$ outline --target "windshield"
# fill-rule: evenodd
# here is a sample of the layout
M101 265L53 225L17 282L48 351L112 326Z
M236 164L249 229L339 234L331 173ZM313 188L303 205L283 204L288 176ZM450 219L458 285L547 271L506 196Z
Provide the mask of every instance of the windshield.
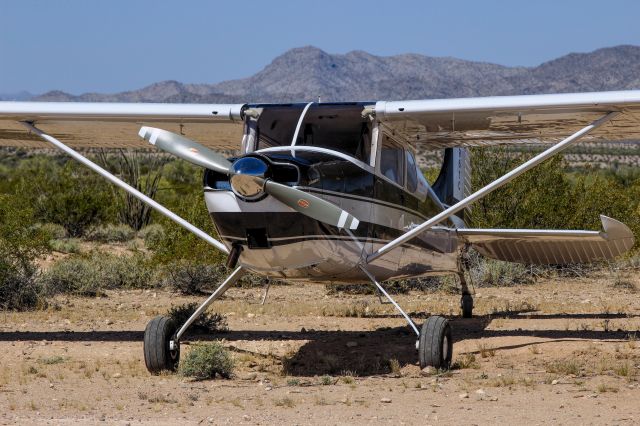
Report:
M362 106L356 105L331 105L314 104L307 110L294 145L318 147L334 150L351 156L369 164L371 145L371 127L368 121L361 116ZM260 118L258 124L258 149L279 146L291 145L292 141L299 118L302 112L302 108L280 107L274 109L266 108Z

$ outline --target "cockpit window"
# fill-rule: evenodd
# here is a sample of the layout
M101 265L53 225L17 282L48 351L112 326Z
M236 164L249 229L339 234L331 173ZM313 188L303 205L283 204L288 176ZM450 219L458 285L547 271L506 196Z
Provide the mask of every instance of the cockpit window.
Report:
M407 173L407 190L412 193L416 191L418 184L418 172L416 162L413 154L410 150L405 151L406 155Z
M371 126L369 121L361 116L362 106L352 105L323 105L314 104L307 111L300 128L295 145L324 148L341 152L369 164L371 152ZM283 116L284 108L279 108L276 115L266 107L260 118L258 125L259 140L257 149L279 146L291 145L292 140L302 108L289 108Z
M380 170L381 174L401 186L404 184L404 151L402 147L391 140L387 135L383 135L380 159Z

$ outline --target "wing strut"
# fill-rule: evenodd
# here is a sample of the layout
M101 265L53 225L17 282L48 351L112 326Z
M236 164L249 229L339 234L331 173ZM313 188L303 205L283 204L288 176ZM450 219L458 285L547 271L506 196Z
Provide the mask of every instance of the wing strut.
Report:
M585 127L539 154L482 188L413 229L409 231L392 241L386 244L376 251L367 256L366 262L369 263L384 255L393 249L408 241L446 219L504 185L535 166L568 147L593 130L607 123L614 118L621 114L620 112L611 112Z
M190 223L144 194L134 188L74 150L55 138L45 133L28 122L21 122L27 129L66 153L79 162L93 170L112 183L121 188L186 229L226 254L229 254L229 250L219 241L215 239L205 232Z

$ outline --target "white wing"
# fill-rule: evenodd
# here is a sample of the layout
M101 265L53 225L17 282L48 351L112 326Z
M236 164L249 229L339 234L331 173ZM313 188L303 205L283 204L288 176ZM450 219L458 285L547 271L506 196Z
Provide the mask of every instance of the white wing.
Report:
M375 115L386 130L407 141L422 148L438 148L450 146L477 146L509 143L554 142L568 135L609 112L618 111L624 112L609 124L591 133L585 140L601 140L640 139L640 90L630 91L516 96L431 100L381 101L375 104Z
M162 123L162 128L186 136L212 148L221 149L239 149L242 133L241 118L242 104L164 104L142 103L83 103L61 102L0 102L0 146L8 146L38 148L49 148L48 144L36 136L29 134L19 122L24 121L35 122L39 128L75 148L89 148L93 147L112 148L148 148L147 144L137 136L141 125Z

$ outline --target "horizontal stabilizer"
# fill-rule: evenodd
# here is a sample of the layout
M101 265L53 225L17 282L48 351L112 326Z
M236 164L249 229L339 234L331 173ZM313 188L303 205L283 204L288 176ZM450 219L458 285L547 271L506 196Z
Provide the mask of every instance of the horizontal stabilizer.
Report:
M501 229L457 229L458 236L463 240L469 243L483 255L495 259L513 262L531 264L560 264L585 263L600 260L611 259L628 251L634 245L634 238L630 229L625 224L601 214L603 231L547 230Z

